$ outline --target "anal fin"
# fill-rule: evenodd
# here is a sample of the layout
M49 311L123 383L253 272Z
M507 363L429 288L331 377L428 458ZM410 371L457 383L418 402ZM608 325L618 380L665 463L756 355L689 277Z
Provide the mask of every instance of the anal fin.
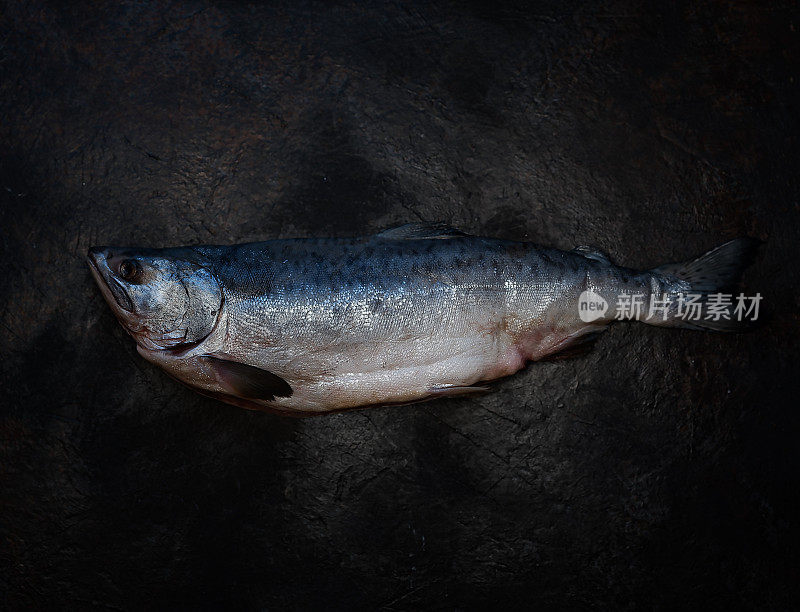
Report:
M583 356L591 352L595 344L603 330L599 330L586 333L572 340L567 341L563 349L558 349L552 353L545 356L537 361L557 361L579 357Z

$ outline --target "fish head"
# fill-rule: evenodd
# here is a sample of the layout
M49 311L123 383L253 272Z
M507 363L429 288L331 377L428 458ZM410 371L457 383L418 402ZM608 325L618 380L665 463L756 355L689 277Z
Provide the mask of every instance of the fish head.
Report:
M223 294L220 285L212 273L201 264L166 250L107 247L94 247L89 250L87 258L92 274L108 304L122 325L141 347L149 351L178 350L195 346L204 340L215 328L222 312Z

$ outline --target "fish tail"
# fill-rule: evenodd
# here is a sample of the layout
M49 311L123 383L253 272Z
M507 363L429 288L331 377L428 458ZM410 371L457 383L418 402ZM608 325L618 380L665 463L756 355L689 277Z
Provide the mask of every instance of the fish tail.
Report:
M735 239L721 245L690 261L663 265L651 270L653 291L649 301L660 300L663 310L654 309L650 316L639 320L654 325L720 331L741 331L754 321L752 298L760 300L760 296L748 296L733 294L745 268L752 263L761 241L753 238L744 237ZM756 303L755 314L757 318L758 307Z

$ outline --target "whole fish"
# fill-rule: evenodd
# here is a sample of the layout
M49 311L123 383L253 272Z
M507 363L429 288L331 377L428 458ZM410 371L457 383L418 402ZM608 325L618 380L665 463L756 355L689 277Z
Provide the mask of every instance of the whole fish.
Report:
M173 377L204 394L238 406L296 414L310 414L373 405L399 404L486 390L483 383L513 374L528 362L572 353L615 320L639 320L653 325L730 330L742 325L727 311L728 317L690 319L681 307L682 295L697 294L696 304L708 305L713 293L734 284L753 253L757 241L745 238L733 240L692 261L641 272L613 264L602 252L584 246L565 252L528 243L476 237L438 224L409 224L363 238L277 240L229 246L191 246L165 249L94 247L87 254L92 274L116 317L136 341L139 353ZM621 296L640 306L628 310Z

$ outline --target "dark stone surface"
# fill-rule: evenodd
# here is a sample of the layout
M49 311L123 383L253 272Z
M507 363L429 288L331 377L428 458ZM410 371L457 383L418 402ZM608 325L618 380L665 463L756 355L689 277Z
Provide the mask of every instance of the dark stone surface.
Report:
M33 0L0 8L0 353L0 602L5 607L144 607L155 602L183 606L427 608L552 605L622 608L701 605L787 608L798 602L798 339L798 12L792 3L767 6L705 1L665 5L555 2L525 10L526 3L280 3L256 7L233 2L49 3ZM295 420L231 408L185 389L142 360L96 291L82 257L89 246L103 242L155 246L296 236L355 235L416 219L447 221L470 232L555 245L595 244L626 265L645 267L685 258L744 233L768 241L744 282L763 295L772 317L747 335L721 335L620 325L606 333L590 356L567 362L532 365L488 396Z

